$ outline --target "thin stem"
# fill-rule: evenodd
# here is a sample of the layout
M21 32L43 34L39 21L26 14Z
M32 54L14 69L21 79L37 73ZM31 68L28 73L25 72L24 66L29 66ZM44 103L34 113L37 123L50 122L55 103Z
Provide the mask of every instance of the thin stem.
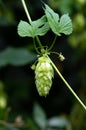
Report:
M51 52L49 53L55 54L59 56L61 54L57 52Z
M52 49L56 41L57 35L55 35L55 37L51 45L48 50L49 51Z
M52 65L60 77L68 88L75 97L85 110L86 110L86 106L84 104L76 94L71 87L64 78L60 72L52 61L49 57L48 55L48 57Z
M21 0L25 11L28 19L30 23L32 22L29 12L27 8L24 0ZM36 37L37 41L40 47L43 48L43 47L37 35Z
M38 54L40 54L40 53L37 48L36 46L35 39L34 37L33 40L33 41L35 49Z
M24 0L21 0L25 11L28 19L31 24L32 21L30 15L27 8Z
M24 0L21 0L26 14L28 19L30 23L30 25L32 21L28 10L27 8ZM43 49L43 47L40 41L38 36L36 36L37 41L41 49L42 47Z
M40 48L43 49L43 47L38 36L36 36L36 38Z

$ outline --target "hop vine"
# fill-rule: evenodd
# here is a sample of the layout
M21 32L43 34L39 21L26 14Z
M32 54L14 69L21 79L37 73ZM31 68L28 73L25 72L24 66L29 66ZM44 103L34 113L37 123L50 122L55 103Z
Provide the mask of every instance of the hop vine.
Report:
M22 37L32 37L33 39L34 46L38 56L37 64L32 66L35 72L35 82L37 90L40 96L47 96L51 88L52 84L52 79L54 76L54 69L55 69L57 73L65 84L70 91L82 106L86 111L86 106L84 104L73 90L71 87L67 82L59 71L58 69L48 55L53 53L52 50L53 47L56 41L57 37L57 36L61 36L62 33L66 35L67 35L71 34L73 30L72 27L72 22L68 14L64 14L60 17L59 18L59 14L55 13L48 5L44 3L44 15L40 18L34 21L32 21L30 15L28 11L24 0L21 0L22 3L26 14L29 22L23 21L21 20L18 25L18 34ZM55 37L53 41L50 46L50 47L45 48L42 44L39 38L39 36L44 36L50 29L55 35ZM59 59L62 61L66 58L61 54L63 53L54 52L54 53L59 55ZM37 45L36 43L37 41Z

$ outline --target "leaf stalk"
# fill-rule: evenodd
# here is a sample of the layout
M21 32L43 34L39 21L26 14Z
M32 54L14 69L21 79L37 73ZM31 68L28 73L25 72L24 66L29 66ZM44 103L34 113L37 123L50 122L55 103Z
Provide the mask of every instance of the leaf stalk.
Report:
M57 35L55 35L55 37L51 45L48 50L49 51L52 49L56 41L57 37Z

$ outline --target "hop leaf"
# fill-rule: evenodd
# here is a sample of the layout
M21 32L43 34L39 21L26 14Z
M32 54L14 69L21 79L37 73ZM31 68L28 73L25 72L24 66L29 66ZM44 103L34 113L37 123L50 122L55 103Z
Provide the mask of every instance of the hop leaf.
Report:
M39 19L31 22L31 24L30 24L26 22L21 20L19 24L18 25L18 34L22 37L27 37L25 36L30 37L35 38L33 37L40 35L38 36L43 36L44 35L48 32L50 28L45 15L43 16Z
M72 33L72 23L70 17L69 18L68 14L65 14L60 17L62 18L59 18L59 15L52 10L49 6L45 4L45 10L44 8L46 16L51 29L55 34L60 36L62 32L63 33L66 35L68 35Z
M54 75L54 71L52 65L51 66L49 59L45 56L43 56L38 59L38 63L35 70L35 81L37 90L40 96L46 96L49 92L51 88L52 84L52 79Z

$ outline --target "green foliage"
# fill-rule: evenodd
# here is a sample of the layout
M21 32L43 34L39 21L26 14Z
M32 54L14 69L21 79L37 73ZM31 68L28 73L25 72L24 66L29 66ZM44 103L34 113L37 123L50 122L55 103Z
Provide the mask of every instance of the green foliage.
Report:
M18 26L18 34L23 37L28 36L28 37L32 37L35 38L33 37L40 35L38 36L42 36L46 34L49 29L49 26L46 20L46 16L44 16L39 19L35 21L31 22L31 26L29 23L22 21L21 20Z
M85 24L85 18L83 14L81 13L77 13L74 18L73 21L73 27L75 32L79 32L84 30Z
M40 48L40 53L38 50L35 42L35 38L34 40L34 44L35 50L36 50L38 54L43 55L39 58L38 59L38 64L36 65L35 72L35 78L36 82L35 80L37 90L40 96L46 96L49 92L51 88L52 84L52 78L54 74L53 73L53 68L50 61L47 57L48 57L49 52L46 51L40 41L38 36L41 35L39 36L45 35L47 31L48 31L50 27L51 29L55 34L59 36L60 36L62 32L63 33L66 35L68 35L72 33L72 23L70 17L66 14L62 15L62 16L59 21L59 15L52 10L48 5L44 4L45 5L44 12L45 10L45 15L39 19L35 21L32 21L30 17L29 13L27 13L27 9L24 5L25 4L23 0L22 3L23 5L29 21L30 23L29 25L27 22L21 21L18 26L18 34L23 37L28 36L33 38L36 37L36 39L39 45L38 48ZM56 40L54 40L51 45L50 50L51 50L54 45L55 41ZM64 59L65 58L60 55L59 59L60 58L63 62Z
M45 5L45 13L47 17L49 25L50 25L50 27L54 33L60 36L61 34L59 33L63 33L67 35L68 35L72 33L72 24L71 20L68 15L69 14L66 14L62 15L60 19L59 20L59 15L52 10L48 5Z
M73 2L76 2L72 0L49 0L49 4L52 8L57 10L58 8L62 14L65 13L72 13L72 8Z
M73 49L77 49L75 53L75 57L77 57L79 59L83 58L81 59L83 59L85 55L86 49L86 28L85 30L86 26L86 22L85 24L86 19L84 14L85 11L82 12L84 13L79 12L76 12L78 13L74 15L73 18L73 25L74 31L72 35L70 36L69 36L68 40L69 44Z
M68 14L64 14L60 19L59 21L59 15L52 10L49 6L45 4L45 10L44 8L45 12L45 15L39 19L35 21L33 21L32 20L31 25L28 23L24 21L20 21L19 25L18 26L18 34L23 37L27 36L30 37L34 38L35 37L39 35L40 36L42 36L46 34L49 30L51 27L51 29L56 35L60 36L62 32L63 33L66 35L68 35L72 33L72 23L70 17L69 18Z
M78 104L76 102L75 105L74 105L72 110L70 114L71 123L74 129L77 130L85 130L86 128L86 122L85 124L86 120L86 112L82 110ZM77 119L78 117L78 121ZM85 100L85 97L84 98Z
M8 3L10 2L8 1L7 5L5 5L4 1L1 0L0 3L0 26L6 26L15 25L16 23L14 16L14 14L11 8L10 8Z
M48 94L52 84L53 71L53 67L55 69L57 73L68 88L70 91L75 97L78 101L83 107L86 111L86 106L84 104L79 98L76 93L75 93L71 87L64 78L58 69L52 61L52 60L47 56L51 53L47 52L52 49L51 47L53 47L55 42L54 43L54 39L49 50L48 48L48 51L47 51L45 50L43 45L41 43L38 36L36 36L36 39L39 45L40 51L40 53L38 50L35 43L35 38L33 42L34 42L34 46L38 54L42 55L43 56L38 59L38 63L35 70L36 87L40 96L46 96ZM59 18L57 14L55 13L54 12L49 6L45 4L45 13L48 20L49 25L53 32L60 36L60 33L64 33L64 34L68 35L72 33L72 24L71 20L67 14L63 15L60 20L60 22L58 22ZM32 37L34 38L35 29L38 29L34 27L36 26L33 26L30 16L26 6L24 0L22 0L22 3L26 13L29 21L32 26L32 33L33 31ZM38 23L34 24L37 26ZM30 27L30 31L31 33L31 29ZM63 56L62 59L63 61ZM57 22L55 21L57 20ZM55 19L56 17L56 20Z
M31 72L29 72L29 76L26 76L24 72L21 77L17 77L17 82L16 79L15 74L21 75L22 71L18 71L18 74L16 71L16 67L11 68L8 66L6 67L9 64L17 66L24 65L31 62L35 60L36 56L31 51L29 56L25 54L26 49L20 48L12 48L10 49L15 50L17 49L17 51L8 54L6 51L9 50L8 48L4 50L2 50L3 47L6 48L10 42L9 41L13 40L13 42L11 42L11 46L12 46L14 41L16 45L20 46L24 45L19 42L19 39L16 39L16 33L15 35L14 29L14 27L16 31L16 27L11 25L17 24L16 23L16 21L23 17L24 20L23 8L19 0L12 1L8 0L0 0L0 77L5 83L5 90L6 96L8 93L8 102L5 104L9 103L9 104L12 108L12 115L13 117L15 106L16 108L16 113L19 108L19 115L20 113L20 109L22 112L24 117L24 124L26 119L25 114L25 112L30 112L30 114L27 114L28 117L27 122L28 128L22 128L8 127L9 121L6 120L8 124L5 126L0 125L0 130L38 130L38 127L35 126L34 121L40 128L40 130L42 129L46 121L48 126L49 125L46 129L58 129L59 126L61 130L64 123L64 122L61 117L57 117L57 114L60 114L59 111L62 113L63 112L68 115L70 114L68 114L70 110L67 104L66 109L63 106L65 102L65 98L60 97L63 93L58 94L59 92L59 87L57 87L57 91L56 96L54 90L47 98L42 100L42 104L43 104L46 110L46 114L47 112L49 117L51 114L56 116L56 118L46 119L46 115L43 109L38 105L40 107L37 112L42 111L39 113L44 113L45 121L43 121L42 117L38 115L43 115L41 114L35 114L35 120L30 118L30 117L31 113L30 109L32 104L30 103L33 103L38 100L41 102L42 97L35 97L33 96L35 92L31 91L34 86L31 80L32 79L33 79ZM59 38L58 39L58 44L54 47L58 48L58 45L64 52L65 53L66 52L67 59L70 58L67 62L71 60L70 57L72 58L72 62L65 66L60 63L60 64L56 62L56 65L62 70L63 74L65 74L68 79L70 78L71 82L76 90L78 94L83 93L79 96L82 97L84 96L82 95L86 95L86 82L85 78L86 70L85 60L86 46L86 20L85 16L86 8L86 0L47 0L48 3L55 11L61 13L59 14L67 13L71 14L71 16L73 20L73 26L74 30L72 35L68 38L61 38L61 42ZM21 30L20 34L22 37L30 35L30 37L34 38L36 36L42 36L46 34L48 30L46 32L46 28L48 28L52 30L54 30L54 27L51 28L49 24L48 19L46 15L42 16L44 17L41 17L42 20L39 19L35 21L32 21L33 26L34 30L32 32L32 25L25 21L21 21L19 24L22 22L23 26L21 26ZM85 114L86 115L80 106L78 105L77 109L74 107L70 117L72 121L73 129L74 130L78 129L83 130L86 128L86 122L85 124L86 118ZM40 6L41 6L39 0L35 1L30 1L30 6L27 4L32 15L33 19L40 17L38 12L36 11L40 11L40 15L41 15ZM57 29L57 25L60 24L61 18L65 15L69 18L68 14L64 14L59 19L59 15L53 11L56 17L58 16L58 22L55 18L57 24L56 27ZM42 40L43 43L49 41L52 35L49 35L49 37L46 36L46 39ZM0 111L0 118L2 117L3 120L5 120L3 115L7 111L5 110L4 112ZM12 30L12 35L11 33L12 38L14 37L15 39L11 39L9 31ZM9 118L12 124L13 119L9 114ZM55 86L59 86L60 82L56 83L57 81L56 79ZM67 75L67 71L69 74L69 71L71 71L71 77ZM9 68L10 70L14 72L15 71L15 73L10 74ZM56 34L61 35L58 30L56 33L53 31ZM24 50L22 54L21 55L20 50L22 49ZM24 103L28 104L25 108ZM86 98L82 98L84 102ZM27 85L26 86L27 82L31 83ZM71 70L68 69L70 65ZM21 69L19 66L17 70ZM66 20L66 17L64 17L64 20ZM13 76L14 80L11 80ZM66 44L63 45L64 41ZM30 27L29 29L28 25L28 23ZM40 121L35 121L37 120L42 120ZM52 16L54 15L51 12ZM53 104L50 103L53 101ZM58 101L59 103L59 108L58 105ZM53 59L55 61L54 56ZM21 34L24 33L24 35ZM40 50L39 47L38 50ZM21 16L20 14L21 11ZM6 26L9 25L8 27ZM27 33L30 32L29 34ZM18 52L19 49L19 54ZM24 71L25 72L26 68ZM79 78L77 77L80 76ZM1 97L1 92L0 95ZM7 101L6 97L5 98ZM77 119L78 116L78 121Z
M28 127L29 125L29 130L38 130L38 128L34 122L33 120L35 119L28 118L27 121ZM28 129L27 128L27 130L28 130Z
M5 109L7 105L7 96L5 92L4 91L4 85L2 81L0 81L0 110L3 109ZM0 114L2 115L1 111Z
M34 105L33 112L33 117L36 123L40 128L40 129L44 129L46 126L47 121L46 114L42 108L39 104L35 103Z
M64 130L62 129L71 130L71 125L69 121L68 122L67 118L58 116L49 118L50 119L47 119L45 111L43 109L39 104L35 103L33 109L33 120L34 118L36 125L37 123L37 127L38 125L41 130L46 130L44 129L48 130L48 129L52 130L50 129L54 130L55 128L55 130L60 129Z
M25 49L21 48L17 49L19 48L8 48L6 49L0 53L0 64L1 68L3 66L5 66L9 64L17 66L24 65L31 62L35 60L36 56L35 54Z
M5 130L6 128L4 126L0 126L0 130Z

